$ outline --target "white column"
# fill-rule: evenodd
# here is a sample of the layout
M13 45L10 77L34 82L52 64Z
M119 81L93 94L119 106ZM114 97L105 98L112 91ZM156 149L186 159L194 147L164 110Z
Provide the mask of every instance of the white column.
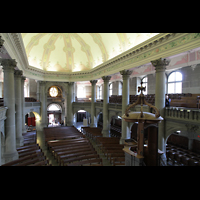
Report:
M2 86L3 82L0 82L0 98L2 98Z
M22 104L21 85L21 77L23 73L22 70L15 70L14 74L15 88L15 96L16 112L15 117L17 118L15 119L16 125L16 147L18 147L23 146L24 142L24 139L22 135Z
M16 139L15 120L15 104L14 77L14 67L15 69L17 63L16 62L14 59L0 59L0 62L3 67L4 73L4 106L7 107L8 107L7 114L7 118L5 122L5 151L3 156L5 160L5 163L18 159L18 153L16 149Z
M133 71L127 70L124 70L120 71L121 76L122 74L123 79L122 96L122 114L124 114L128 104L129 104L129 78L132 72ZM124 144L125 139L130 139L130 128L128 126L128 122L127 122L122 119L122 125L121 129L122 135L121 134L120 144Z
M37 96L37 99L39 102L40 98L40 83L41 82L37 81L37 94L36 92Z
M102 131L103 137L109 137L109 131L110 133L109 126L109 122L108 111L109 95L109 81L111 77L112 76L103 76L102 78L104 81L104 90L103 105L103 129Z
M41 109L41 113L40 111L41 115L41 130L43 127L47 127L47 110L46 105L47 107L46 103L47 105L46 100L46 96L45 98L46 93L45 91L46 81L40 81L40 95Z
M67 126L67 100L69 93L68 94L69 89L68 91L68 86L67 86L66 86L64 91L65 93L65 116L64 125ZM66 82L67 84L68 85L68 82Z
M73 96L74 82L69 82L68 84L68 88L67 103L67 126L73 126L74 124L73 114L72 109Z
M165 83L165 70L167 65L169 64L170 60L168 60L160 58L161 59L156 59L158 60L151 61L152 65L155 67L156 73L156 80L155 99L155 106L159 109L160 113L160 115L164 118L165 99L166 84ZM158 126L158 148L163 151L165 152L165 148L164 133L165 129L164 128L164 120L159 123Z
M26 79L26 77L22 76L21 77L21 100L22 114L21 112L22 116L22 133L26 133L27 131L25 125L25 104L24 89L24 82Z
M97 80L90 80L90 82L92 85L92 89L91 104L91 122L90 127L97 127L97 124L95 116L95 109L96 95L96 86Z

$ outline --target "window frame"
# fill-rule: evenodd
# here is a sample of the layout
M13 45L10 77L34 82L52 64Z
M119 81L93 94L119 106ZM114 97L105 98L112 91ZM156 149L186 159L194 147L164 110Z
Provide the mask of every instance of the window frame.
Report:
M181 72L179 71L173 71L170 73L169 74L167 78L167 93L169 94L178 93L176 94L181 93L182 93L182 88L183 76ZM174 84L173 88L174 90L174 92L169 92L169 84ZM180 73L182 77L180 78L182 79L177 81L176 78L176 73ZM181 83L181 91L176 92L178 91L176 91L177 87L178 82L179 83ZM174 74L175 78L174 76L174 81L170 81L169 83L169 79L172 74Z

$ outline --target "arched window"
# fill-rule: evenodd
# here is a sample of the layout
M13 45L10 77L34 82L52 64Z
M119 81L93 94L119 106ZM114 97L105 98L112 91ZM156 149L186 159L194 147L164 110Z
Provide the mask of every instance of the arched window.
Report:
M60 105L58 104L53 103L51 104L47 107L47 111L61 111L62 113L62 109Z
M169 75L168 80L168 93L182 93L182 74L179 72L173 72Z
M109 96L113 95L112 94L112 92L113 84L111 84L113 83L109 84Z
M146 91L143 91L143 94L146 95L147 95L148 91L148 77L147 76L142 79L143 83L143 87L147 86L146 87Z
M119 88L118 92L119 90L118 95L122 95L122 83L123 82L119 81Z
M83 85L77 85L77 98L85 98L86 97L86 93L85 88Z

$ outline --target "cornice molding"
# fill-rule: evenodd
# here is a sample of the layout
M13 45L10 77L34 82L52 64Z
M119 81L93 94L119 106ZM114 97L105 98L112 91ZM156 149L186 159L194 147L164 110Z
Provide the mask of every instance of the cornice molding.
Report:
M39 80L52 81L81 81L97 79L105 76L113 74L125 69L128 69L149 63L152 59L153 60L157 59L161 57L164 58L190 50L199 46L200 38L200 33L162 33L155 36L134 47L111 59L90 70L86 71L66 73L60 72L54 72L44 71L40 69L30 66L29 65L22 38L20 33L0 33L4 41L4 46L12 58L16 59L17 63L17 67L22 70L27 77Z

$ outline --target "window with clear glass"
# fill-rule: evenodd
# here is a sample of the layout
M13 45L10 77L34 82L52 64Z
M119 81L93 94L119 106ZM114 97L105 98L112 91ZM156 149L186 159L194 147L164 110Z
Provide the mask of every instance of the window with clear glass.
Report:
M51 97L56 97L58 94L58 89L54 86L50 88L49 92Z
M118 95L122 95L122 82L119 82L119 89L118 92L119 90L118 94L119 93Z
M102 99L102 84L99 88L99 99Z
M80 85L78 85L77 88L77 98L85 98L86 96L85 87Z
M146 91L143 91L143 94L146 95L147 95L148 91L148 80L147 76L142 79L143 83L143 87L147 86L146 87Z
M168 93L182 93L182 74L179 72L174 72L170 74L168 78Z
M113 95L112 94L112 89L113 85L112 82L109 86L109 96Z

